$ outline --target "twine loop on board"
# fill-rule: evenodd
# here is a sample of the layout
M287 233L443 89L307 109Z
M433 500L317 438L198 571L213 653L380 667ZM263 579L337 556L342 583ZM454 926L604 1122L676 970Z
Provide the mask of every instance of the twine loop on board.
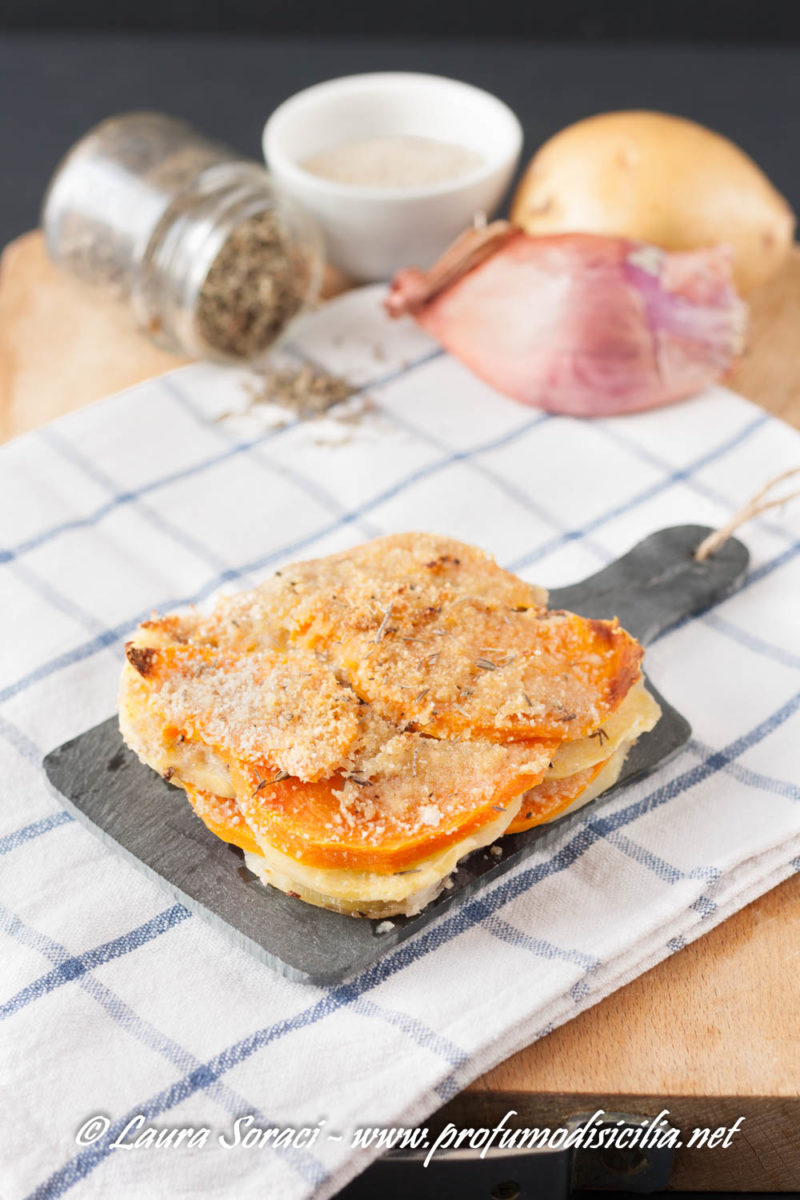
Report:
M785 480L800 473L800 466L785 471L771 478L760 491L735 512L726 524L706 537L696 549L693 556L696 562L702 562L719 550L742 524L770 509L781 506L800 496L800 488L776 498L766 499L771 490Z

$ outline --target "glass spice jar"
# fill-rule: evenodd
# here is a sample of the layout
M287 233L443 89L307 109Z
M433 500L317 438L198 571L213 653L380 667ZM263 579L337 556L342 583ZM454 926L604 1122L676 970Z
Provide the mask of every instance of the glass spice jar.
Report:
M91 130L69 152L52 179L44 202L43 219L47 248L53 260L84 281L102 287L130 305L138 325L161 346L190 355L247 363L262 360L293 319L317 300L323 269L323 243L315 221L275 189L265 168L202 136L188 123L166 115L143 112L112 117Z

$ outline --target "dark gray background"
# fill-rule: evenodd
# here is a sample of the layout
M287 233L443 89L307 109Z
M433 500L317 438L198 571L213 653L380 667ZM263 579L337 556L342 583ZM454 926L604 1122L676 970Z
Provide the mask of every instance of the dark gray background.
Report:
M196 30L308 34L463 35L486 37L519 36L538 39L596 40L625 38L707 40L714 42L783 42L800 37L800 13L796 4L782 0L559 0L555 4L536 0L405 0L395 4L369 0L129 0L1 0L0 28Z
M623 107L651 107L690 116L736 139L762 166L797 209L800 205L800 51L787 27L784 44L691 44L684 41L610 41L605 35L547 42L528 36L315 36L298 34L69 30L6 30L0 10L0 244L36 224L46 182L63 152L95 122L114 112L150 107L179 114L255 158L260 155L260 130L267 115L284 98L302 86L340 74L377 69L427 70L465 79L496 92L516 110L527 132L526 154L562 125L594 112ZM181 5L164 0L166 16ZM49 8L46 3L32 3L26 11ZM644 11L650 7L641 0L631 7ZM771 0L760 6L769 16ZM61 6L80 15L81 7Z

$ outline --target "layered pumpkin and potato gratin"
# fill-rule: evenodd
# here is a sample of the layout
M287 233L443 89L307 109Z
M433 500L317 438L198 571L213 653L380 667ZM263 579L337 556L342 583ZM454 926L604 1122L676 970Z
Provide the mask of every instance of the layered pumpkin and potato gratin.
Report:
M185 791L195 813L214 834L244 850L247 865L261 880L315 905L359 916L381 917L418 912L441 891L460 859L504 835L547 822L612 786L635 739L655 725L660 712L641 679L642 647L617 623L548 610L546 593L502 569L483 551L428 533L384 536L347 552L286 567L254 589L220 599L210 613L183 611L145 621L127 645L120 695L120 725L125 740L141 759Z

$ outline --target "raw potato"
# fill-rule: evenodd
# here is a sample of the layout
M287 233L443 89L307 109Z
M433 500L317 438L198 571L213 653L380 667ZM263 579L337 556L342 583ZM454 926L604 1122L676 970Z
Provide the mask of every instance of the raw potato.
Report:
M673 250L693 249L726 242L734 249L734 278L739 291L746 292L771 279L781 267L792 244L795 220L790 206L751 159L731 141L695 122L656 112L634 111L603 114L572 124L545 143L532 160L514 198L511 220L531 234L582 232L622 235Z

